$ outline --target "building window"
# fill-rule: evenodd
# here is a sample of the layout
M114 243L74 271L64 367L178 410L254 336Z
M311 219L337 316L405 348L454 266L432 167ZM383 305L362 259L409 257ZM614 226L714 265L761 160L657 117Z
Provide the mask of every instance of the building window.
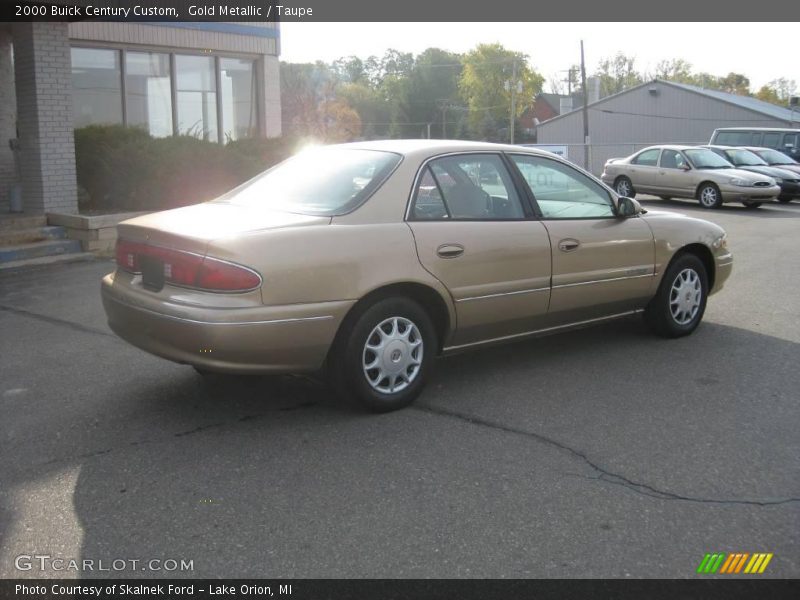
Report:
M127 125L144 127L154 137L165 137L173 134L172 104L170 69L170 58L167 53L130 52L125 53L126 101Z
M218 141L217 114L217 100L214 58L209 56L175 55L178 133L182 135L191 135L205 140Z
M221 78L220 78L222 110L223 136L224 142L249 137L257 135L257 122L255 92L256 88L254 61L246 59L220 58L220 64Z
M248 58L219 57L207 54L196 55L121 49L73 47L71 51L74 101L74 124L76 128L94 124L120 124L142 128L157 138L175 134L188 135L215 142L225 142L259 135L257 60Z
M71 48L73 92L74 118L75 128L93 124L123 124L120 57L119 51L107 49L79 48Z

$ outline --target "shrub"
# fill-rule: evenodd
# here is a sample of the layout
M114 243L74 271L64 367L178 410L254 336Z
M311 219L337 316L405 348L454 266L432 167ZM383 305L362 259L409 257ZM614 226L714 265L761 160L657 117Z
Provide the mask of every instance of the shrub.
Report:
M193 204L214 198L288 157L299 148L301 140L285 138L261 139L245 139L231 142L225 146L186 135L154 139L146 130L116 126L89 126L75 130L76 160L78 184L86 193L81 195L80 204L81 210L158 210Z

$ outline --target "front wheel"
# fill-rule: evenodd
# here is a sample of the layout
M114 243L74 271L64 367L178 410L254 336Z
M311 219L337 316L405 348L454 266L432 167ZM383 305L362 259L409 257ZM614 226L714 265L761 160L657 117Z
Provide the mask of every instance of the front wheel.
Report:
M337 393L345 399L355 401L360 407L375 412L387 412L408 406L419 396L431 371L437 347L435 328L426 311L416 302L408 298L398 297L381 300L369 307L344 327L332 349L330 359L331 379Z
M786 204L790 203L792 200L792 198L790 197L778 197L778 201L781 203Z
M744 201L743 204L745 208L750 209L755 209L759 208L762 204L762 202L752 201Z
M697 197L700 204L703 208L710 209L718 208L723 204L721 193L718 187L712 183L706 183L699 188Z
M675 259L665 273L657 293L645 309L645 321L655 333L663 337L672 338L689 335L697 328L704 314L708 293L708 276L703 262L694 254L682 254Z

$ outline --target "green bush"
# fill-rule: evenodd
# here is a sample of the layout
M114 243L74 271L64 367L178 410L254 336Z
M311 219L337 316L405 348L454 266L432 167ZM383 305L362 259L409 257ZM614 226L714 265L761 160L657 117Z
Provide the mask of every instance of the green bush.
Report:
M224 146L186 135L163 138L154 138L142 129L119 126L89 126L75 130L77 176L79 187L86 191L81 196L81 210L109 211L159 210L193 204L212 199L290 156L299 146L300 141L286 138L237 140Z

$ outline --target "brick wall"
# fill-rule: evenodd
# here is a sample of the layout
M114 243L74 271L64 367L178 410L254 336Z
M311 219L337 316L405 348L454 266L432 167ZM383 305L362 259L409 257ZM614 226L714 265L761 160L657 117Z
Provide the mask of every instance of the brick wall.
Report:
M77 212L77 190L74 148L70 48L66 23L31 22L13 24L15 77L24 208L26 212Z

